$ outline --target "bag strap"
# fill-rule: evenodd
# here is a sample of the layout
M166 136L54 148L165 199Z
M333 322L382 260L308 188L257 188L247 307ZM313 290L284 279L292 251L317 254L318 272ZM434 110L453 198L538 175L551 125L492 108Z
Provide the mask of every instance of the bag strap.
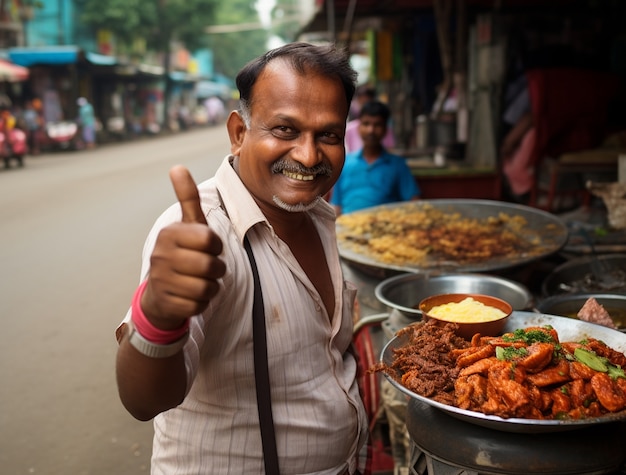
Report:
M266 328L263 299L258 271L249 241L245 235L244 240L244 246L248 255L252 269L254 280L253 325L253 342L256 391L265 469L266 475L279 475L279 468L277 450L272 412L267 350Z

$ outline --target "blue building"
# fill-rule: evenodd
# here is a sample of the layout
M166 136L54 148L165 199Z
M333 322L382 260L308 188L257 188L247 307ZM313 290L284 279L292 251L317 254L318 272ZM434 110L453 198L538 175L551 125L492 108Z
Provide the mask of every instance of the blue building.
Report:
M84 96L93 104L103 131L107 132L109 125L123 123L128 131L158 130L170 119L165 117L165 83L168 78L171 86L168 106L173 109L180 107L191 108L196 105L195 91L197 82L213 74L211 51L204 51L192 56L180 44L172 53L172 70L167 78L165 74L162 55L149 51L139 42L131 47L137 50L118 51L112 33L104 30L94 31L86 27L81 21L80 3L73 0L37 0L35 7L32 0L13 0L12 6L17 4L15 41L4 45L5 58L30 70L30 77L23 87L23 100L39 97L44 101L44 114L47 120L74 119L77 113L76 99Z

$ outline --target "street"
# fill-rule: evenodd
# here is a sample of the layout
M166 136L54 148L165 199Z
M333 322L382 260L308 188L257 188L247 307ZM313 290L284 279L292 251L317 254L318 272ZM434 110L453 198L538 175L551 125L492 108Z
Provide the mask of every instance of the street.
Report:
M168 176L169 167L179 163L188 167L198 182L211 177L230 148L225 126L220 125L173 135L104 146L91 151L55 153L26 158L24 168L0 169L0 319L0 473L7 475L43 474L48 475L130 475L148 473L151 449L152 423L135 421L125 410L118 399L114 366L116 350L115 328L124 316L139 278L141 252L146 235L155 219L175 198Z

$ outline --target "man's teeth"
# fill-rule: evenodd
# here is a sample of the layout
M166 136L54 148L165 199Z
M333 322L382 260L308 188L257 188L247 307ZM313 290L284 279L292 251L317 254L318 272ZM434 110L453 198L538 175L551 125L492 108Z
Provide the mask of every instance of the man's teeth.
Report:
M302 181L310 181L314 179L314 175L304 175L283 170L283 174L288 177L294 179Z

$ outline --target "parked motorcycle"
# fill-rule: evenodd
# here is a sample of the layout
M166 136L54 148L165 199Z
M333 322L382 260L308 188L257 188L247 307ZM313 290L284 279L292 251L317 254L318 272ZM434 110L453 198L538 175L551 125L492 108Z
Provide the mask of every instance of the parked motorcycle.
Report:
M79 146L79 127L75 121L64 121L48 122L45 127L46 137L42 146L48 149L69 150L76 150Z
M106 121L106 128L105 132L107 139L112 140L121 141L127 139L127 127L126 122L123 117L117 116L111 117Z
M0 154L4 160L5 168L10 168L12 159L18 161L18 166L23 167L23 157L28 153L27 137L25 132L18 128L13 128L6 132L0 132Z

